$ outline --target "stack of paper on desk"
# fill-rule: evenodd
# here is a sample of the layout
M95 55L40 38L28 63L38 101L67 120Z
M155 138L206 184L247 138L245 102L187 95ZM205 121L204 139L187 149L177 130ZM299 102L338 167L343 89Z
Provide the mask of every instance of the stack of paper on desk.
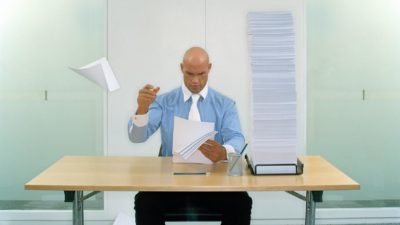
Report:
M253 171L257 166L260 173L268 174L295 173L295 167L292 166L297 164L297 156L296 152L297 142L297 115L296 111L297 103L296 97L295 62L295 53L293 21L291 12L256 12L248 14L248 27L250 46L250 53L252 73L252 132L250 144Z
M173 143L173 162L188 163L201 163L210 164L213 162L206 157L197 149L209 139L213 139L215 134L218 133L214 129L214 123L193 121L184 119L179 117L175 117L174 120Z
M116 90L120 87L110 66L106 58L102 58L78 69L70 67L70 69L90 80L105 89L111 92Z

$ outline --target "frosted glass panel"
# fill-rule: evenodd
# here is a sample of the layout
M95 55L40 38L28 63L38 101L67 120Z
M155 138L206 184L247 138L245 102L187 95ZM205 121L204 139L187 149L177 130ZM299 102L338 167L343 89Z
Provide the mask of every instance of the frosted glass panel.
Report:
M308 0L307 4L308 98L308 154L319 154L325 157L361 184L361 191L327 192L324 200L333 201L337 200L367 202L367 206L399 206L400 201L398 171L400 155L399 147L400 143L400 78L399 74L400 68L400 27L398 23L400 19L400 1L392 0L354 0L350 1L340 0Z
M28 205L30 200L36 204L42 200L60 202L64 201L62 192L25 191L23 185L32 178L64 155L103 155L104 92L92 83L69 70L68 66L79 67L106 55L106 0L35 0L0 0L0 147L1 151L0 164L0 209L13 209L13 204L19 209L18 201Z

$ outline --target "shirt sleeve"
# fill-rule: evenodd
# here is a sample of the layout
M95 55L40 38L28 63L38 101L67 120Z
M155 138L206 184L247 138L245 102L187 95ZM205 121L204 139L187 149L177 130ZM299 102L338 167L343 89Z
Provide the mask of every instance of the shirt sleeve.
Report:
M131 116L131 119L132 123L138 127L142 127L147 125L148 121L148 113L141 115L137 115L135 114Z
M160 104L155 100L151 105L147 114L141 115L132 115L128 123L128 135L130 140L135 143L145 142L160 126L161 122L162 112L162 108Z
M232 148L226 148L228 153L233 150L233 151L240 152L243 147L245 143L244 137L241 130L239 119L235 104L236 103L232 102L225 108L227 109L224 114L222 122L222 126L221 133L223 141L224 147L225 145L233 147Z

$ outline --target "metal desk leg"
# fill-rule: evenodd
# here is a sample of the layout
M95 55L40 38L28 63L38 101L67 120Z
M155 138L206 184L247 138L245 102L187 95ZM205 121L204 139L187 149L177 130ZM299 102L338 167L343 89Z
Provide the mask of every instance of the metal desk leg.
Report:
M306 196L304 196L294 191L285 191L288 193L302 200L306 201L306 210L305 221L305 225L315 225L315 219L316 213L315 215L316 209L316 202L322 202L323 191L306 191Z
M305 224L308 225L315 225L315 204L316 204L314 200L313 193L313 191L307 191L306 194L306 209Z
M84 199L83 196L83 191L75 191L73 203L73 225L84 225L84 221L83 204Z
M95 195L101 191L94 191L84 196L82 191L64 191L65 197L65 202L73 202L73 225L84 225L84 206L83 201Z

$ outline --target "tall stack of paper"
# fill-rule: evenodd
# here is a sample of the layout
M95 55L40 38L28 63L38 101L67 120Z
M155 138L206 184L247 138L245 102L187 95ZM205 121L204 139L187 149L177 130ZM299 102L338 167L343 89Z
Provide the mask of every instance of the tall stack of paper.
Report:
M257 168L259 173L290 173L295 172L295 167L286 165L297 164L296 145L297 147L296 96L295 65L295 48L294 43L295 37L293 27L293 21L291 12L280 12L252 12L248 14L248 30L250 46L250 51L252 75L252 124L251 147L251 155L253 166L260 165L281 165L273 167L267 166Z

